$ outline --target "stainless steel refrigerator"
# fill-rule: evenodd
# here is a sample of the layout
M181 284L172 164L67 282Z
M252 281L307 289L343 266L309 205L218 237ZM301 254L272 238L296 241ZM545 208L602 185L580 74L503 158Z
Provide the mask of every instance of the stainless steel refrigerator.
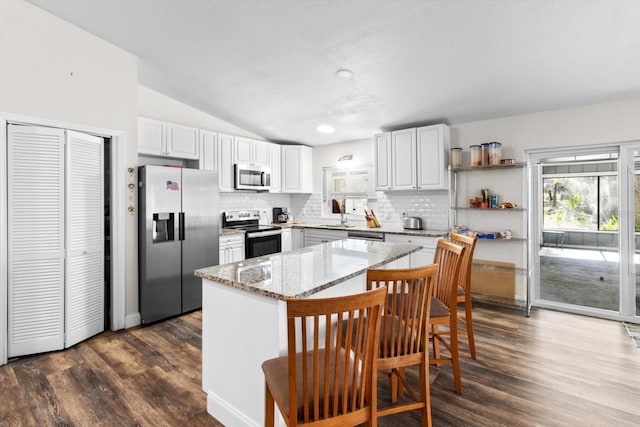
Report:
M202 280L194 276L195 269L219 264L219 201L217 173L192 169L151 165L139 167L139 311L143 325L197 309L202 307Z

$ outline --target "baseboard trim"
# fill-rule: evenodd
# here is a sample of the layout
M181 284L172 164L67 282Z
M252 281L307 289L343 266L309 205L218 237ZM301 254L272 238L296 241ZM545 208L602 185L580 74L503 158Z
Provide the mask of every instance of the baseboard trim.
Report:
M248 427L260 427L262 423L257 423L216 394L211 391L207 392L207 412L224 425L228 425Z
M128 315L125 318L125 329L126 329L138 326L141 324L140 312L136 312L136 313Z

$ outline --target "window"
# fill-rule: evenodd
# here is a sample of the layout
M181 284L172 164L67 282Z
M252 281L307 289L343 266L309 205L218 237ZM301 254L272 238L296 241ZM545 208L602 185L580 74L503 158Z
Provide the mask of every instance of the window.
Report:
M543 186L544 190L543 201L543 220L544 228L551 228L600 231L617 231L619 227L617 162L612 161L565 165L543 165Z
M367 166L349 169L329 168L323 168L323 204L322 213L323 217L335 215L338 217L339 213L334 212L334 205L333 200L336 200L339 208L344 210L344 213L360 215L364 216L364 210L368 208L368 204L370 199L374 198L373 184L371 178L372 167Z

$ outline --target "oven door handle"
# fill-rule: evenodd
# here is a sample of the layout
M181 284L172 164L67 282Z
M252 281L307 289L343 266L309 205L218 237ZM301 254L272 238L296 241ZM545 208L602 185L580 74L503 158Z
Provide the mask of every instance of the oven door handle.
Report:
M247 233L246 237L249 239L253 238L266 237L270 236L281 235L281 230L268 230L270 231L257 232L253 232Z

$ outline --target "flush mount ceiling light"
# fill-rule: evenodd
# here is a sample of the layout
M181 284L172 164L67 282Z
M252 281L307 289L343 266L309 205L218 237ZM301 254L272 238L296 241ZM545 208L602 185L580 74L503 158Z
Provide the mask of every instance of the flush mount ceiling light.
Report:
M326 134L330 134L334 132L335 130L335 128L333 126L329 125L318 125L316 129L318 132Z
M354 73L351 70L347 69L340 69L336 71L336 76L337 76L343 79L350 79L354 77Z

